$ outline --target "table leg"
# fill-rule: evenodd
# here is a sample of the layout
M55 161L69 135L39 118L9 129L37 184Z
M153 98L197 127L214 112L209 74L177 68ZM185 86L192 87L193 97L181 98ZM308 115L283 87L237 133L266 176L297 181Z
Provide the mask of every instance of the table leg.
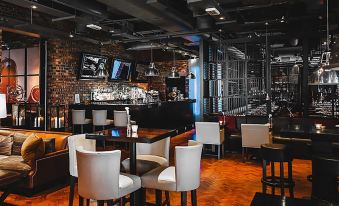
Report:
M137 171L136 164L137 164L136 157L136 143L131 143L130 146L130 173L134 175L138 174L137 173ZM142 201L141 197L142 193L141 189L138 190L130 195L130 199L131 203L132 206L139 206Z

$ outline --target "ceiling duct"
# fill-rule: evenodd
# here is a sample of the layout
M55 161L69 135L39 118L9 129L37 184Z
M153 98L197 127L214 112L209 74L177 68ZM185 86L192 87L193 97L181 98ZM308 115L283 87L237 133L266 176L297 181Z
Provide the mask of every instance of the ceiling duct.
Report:
M194 29L191 22L178 14L179 13L172 12L177 9L171 7L160 0L137 1L133 0L96 0L108 6L135 17L150 24L157 26L166 31L171 32L182 32L195 30ZM201 39L197 36L185 36L184 38L189 40L193 42L199 41Z
M151 48L154 49L160 49L164 48L164 45L163 44L155 43L146 43L142 44L139 44L132 46L126 49L129 50L133 50L137 51L144 50L150 50Z

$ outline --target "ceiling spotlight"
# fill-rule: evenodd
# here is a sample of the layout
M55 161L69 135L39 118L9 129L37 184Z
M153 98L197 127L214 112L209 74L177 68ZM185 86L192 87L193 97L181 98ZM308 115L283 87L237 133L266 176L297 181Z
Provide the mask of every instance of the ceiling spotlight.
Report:
M267 22L265 22L266 27L268 25L270 24Z
M185 52L184 55L188 55L188 52Z
M220 32L222 32L222 29L217 30Z
M69 37L72 38L75 36L70 32Z
M94 30L100 30L103 28L101 26L93 24L87 24L86 27L89 28L93 29Z
M116 32L113 30L108 31L111 33L112 33Z
M286 22L285 21L285 17L283 15L280 21L282 23Z
M224 16L220 16L219 19L220 20L224 20L226 18Z
M220 11L214 7L210 7L212 8L206 8L205 10L209 15L213 16L220 15Z
M33 9L37 9L38 7L35 5L31 5L32 10Z

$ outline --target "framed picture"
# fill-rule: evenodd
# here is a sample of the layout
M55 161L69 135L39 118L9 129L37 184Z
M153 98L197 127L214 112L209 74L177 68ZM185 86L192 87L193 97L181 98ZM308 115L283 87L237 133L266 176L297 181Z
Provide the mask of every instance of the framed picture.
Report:
M74 99L74 103L76 104L80 104L80 95L79 94L75 94Z
M81 59L81 63L79 71L79 79L105 79L105 78L107 74L108 58L104 56L86 53L83 53Z

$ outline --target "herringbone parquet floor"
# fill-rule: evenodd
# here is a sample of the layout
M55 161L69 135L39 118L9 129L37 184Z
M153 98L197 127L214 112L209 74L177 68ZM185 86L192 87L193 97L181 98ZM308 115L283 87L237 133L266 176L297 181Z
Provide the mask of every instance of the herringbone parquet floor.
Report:
M252 160L245 163L242 162L241 155L237 154L230 154L226 153L225 157L221 160L217 160L213 157L203 157L201 165L201 184L198 190L198 205L203 206L249 206L256 191L261 191L261 185L260 181L261 175L261 167L260 163ZM57 191L37 197L33 197L29 198L11 194L5 202L15 205L53 206L68 205L68 194L69 188L65 187ZM296 184L295 191L295 196L299 198L309 198L311 193L311 184L306 179L307 175L311 174L311 162L306 160L293 160L293 176ZM170 193L171 201L171 205L175 206L180 205L180 193ZM175 145L181 144L186 141L186 136L173 138L171 142L172 146L172 150ZM147 191L147 201L154 202L154 191ZM75 200L74 205L77 205L77 196ZM90 205L96 205L94 202Z

